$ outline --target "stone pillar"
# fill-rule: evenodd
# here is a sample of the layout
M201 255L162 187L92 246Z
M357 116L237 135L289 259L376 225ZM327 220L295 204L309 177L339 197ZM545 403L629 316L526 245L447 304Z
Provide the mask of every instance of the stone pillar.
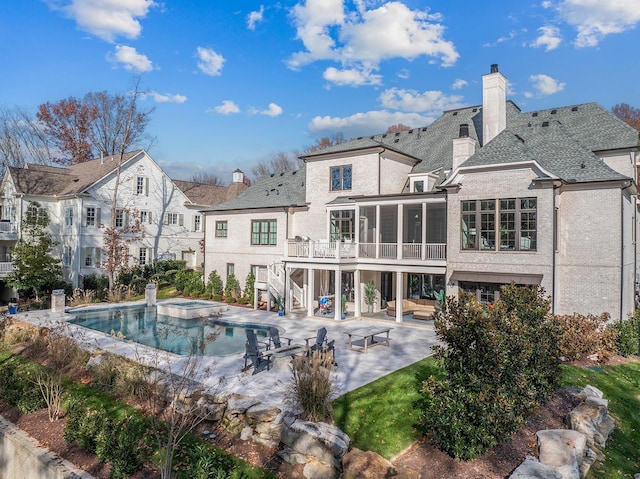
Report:
M145 294L146 306L151 307L156 305L157 292L155 284L148 284L146 285Z
M57 313L64 314L65 310L65 293L63 289L57 289L52 291L51 302L51 307L52 313Z

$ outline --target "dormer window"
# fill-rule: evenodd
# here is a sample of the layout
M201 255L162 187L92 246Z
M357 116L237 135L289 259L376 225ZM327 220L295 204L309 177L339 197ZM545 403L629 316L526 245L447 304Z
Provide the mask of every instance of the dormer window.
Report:
M422 180L418 180L413 183L414 187L414 192L424 192L424 181Z
M330 183L331 191L351 190L352 186L352 170L351 165L332 167L330 173Z

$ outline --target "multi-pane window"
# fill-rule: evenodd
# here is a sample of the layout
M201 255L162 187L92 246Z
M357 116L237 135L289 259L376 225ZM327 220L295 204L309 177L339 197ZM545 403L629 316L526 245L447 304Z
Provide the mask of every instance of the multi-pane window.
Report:
M148 261L148 248L142 246L139 250L139 258L138 256L139 265L146 265Z
M94 267L98 267L100 264L100 255L101 251L99 248L89 247L85 247L85 260L84 262L85 266Z
M251 245L277 245L277 221L273 219L271 220L256 220L252 221Z
M342 190L351 190L352 186L352 168L349 164L348 166L344 166L332 167L330 172L331 191Z
M220 238L226 238L228 235L228 225L227 221L216 221L215 224L215 237Z
M87 207L85 211L85 226L98 226L100 219L100 208L92 207Z
M116 210L115 223L115 227L120 228L124 227L126 224L126 213L122 210Z
M339 210L337 211L331 211L331 222L330 226L331 236L331 241L352 241L355 237L355 210Z
M461 249L470 249L510 251L517 250L535 250L537 246L537 198L510 198L495 200L469 200L461 202Z
M73 207L66 207L65 210L65 227L69 227L73 226Z
M184 224L184 216L183 214L173 213L165 213L164 220L164 224L169 225L178 225L183 226Z
M227 275L227 280L231 275L235 275L235 264L233 263L227 263L226 265Z
M139 195L144 195L148 196L148 178L140 176L136 176L136 194Z
M144 210L140 210L139 213L139 219L141 224L151 224L152 220L152 216L150 211Z
M202 224L201 223L201 215L194 215L193 220L193 230L194 232L198 232L201 231Z
M72 254L70 246L64 246L63 251L63 255L62 262L64 267L70 267L71 265L71 258Z

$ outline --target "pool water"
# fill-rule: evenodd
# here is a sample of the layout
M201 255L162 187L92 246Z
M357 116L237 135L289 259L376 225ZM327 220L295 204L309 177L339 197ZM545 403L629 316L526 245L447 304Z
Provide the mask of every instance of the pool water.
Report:
M79 310L69 311L75 317L68 322L145 345L180 355L196 354L222 356L245 351L246 329L253 329L260 340L269 336L269 326L250 324L237 324L205 318L184 319L158 314L155 307L138 306Z

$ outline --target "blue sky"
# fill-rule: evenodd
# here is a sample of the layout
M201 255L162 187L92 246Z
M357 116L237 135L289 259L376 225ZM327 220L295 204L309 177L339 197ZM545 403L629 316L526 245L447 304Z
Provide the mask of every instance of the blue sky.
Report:
M236 167L248 173L257 162L271 158L275 152L301 150L323 137L341 133L347 138L382 132L390 125L400 123L413 127L429 125L443 110L481 103L481 75L489 72L489 65L496 62L509 81L509 97L525 111L595 101L608 109L620 102L640 108L640 64L638 60L640 0L551 0L547 1L495 0L387 0L284 0L280 2L197 0L20 0L6 3L0 15L0 108L20 107L34 112L39 104L102 90L115 94L129 91L138 75L141 79L140 88L146 92L142 108L155 108L149 130L158 139L148 152L173 178L188 179L193 172L206 171L228 179Z

